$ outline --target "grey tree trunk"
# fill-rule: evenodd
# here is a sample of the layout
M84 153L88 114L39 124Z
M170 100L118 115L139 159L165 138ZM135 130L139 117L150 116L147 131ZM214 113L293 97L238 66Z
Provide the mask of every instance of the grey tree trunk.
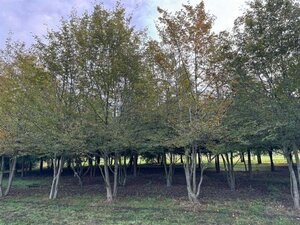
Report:
M58 168L56 181L55 186L53 199L56 199L57 198L58 188L60 177L62 171L63 163L63 158L61 155L59 162L59 166Z
M62 156L58 158L55 156L53 160L53 178L50 192L49 199L55 199L57 198L59 182L64 162L63 161L63 156Z
M15 173L17 157L12 157L11 161L10 162L10 166L9 175L8 182L6 190L4 194L4 196L8 195L11 189L13 178Z
M300 207L299 192L297 180L293 166L293 164L290 158L290 156L287 152L287 150L285 147L284 152L288 163L288 167L290 174L290 182L291 194L293 199L294 207L295 209L300 210Z
M167 161L167 153L163 155L163 162L164 168L166 179L167 187L171 187L172 186L174 170L174 156L171 152L170 155L170 163L168 168Z
M112 202L117 195L118 176L118 174L119 168L118 170L119 164L118 166L119 161L119 157L117 153L115 153L114 162L114 170L111 170L109 163L109 158L107 154L105 152L104 155L104 167L103 171L99 163L99 167L100 171L105 183L106 193L107 198L107 202ZM110 173L109 171L110 169L114 176L113 181L113 189L110 180Z
M104 161L104 179L106 188L107 198L107 202L112 202L113 200L113 196L110 180L109 168L108 161L109 160L107 156L105 154Z
M79 186L80 184L81 192L83 188L83 183L82 181L80 172L77 171L74 165L73 161L71 161L70 166L74 174L74 178L75 176L78 180Z
M201 157L200 150L198 154L197 153L198 159L198 168L201 169Z
M3 181L4 167L4 159L5 161L4 156L1 156L1 160L0 173L0 197L3 197L2 183Z
M297 169L298 181L300 187L300 163L298 149L295 142L293 142L293 151L296 161L296 165Z
M54 157L54 161L52 158L53 177L51 187L50 193L49 195L49 199L53 199L54 187L55 185L57 172L55 171L57 171L56 154Z
M196 160L197 152L197 147L195 146L193 150L192 148L191 160L193 165L192 166L192 186L194 194L196 191L197 179L196 181L197 176L196 171L197 167L196 169L196 162L197 164Z
M185 174L186 182L187 187L188 197L191 202L199 204L200 203L198 198L200 194L201 190L201 186L203 182L203 176L204 172L207 167L203 166L203 164L201 164L200 178L199 179L198 184L196 178L197 178L196 173L196 168L197 164L196 161L197 153L196 148L192 147L191 149L186 148L185 153L185 160L183 165Z
M114 176L113 186L113 190L112 187L112 186L110 182L110 177L109 170L111 169L109 165L109 158L107 154L105 152L104 154L104 172L103 172L101 167L99 164L99 168L102 176L104 180L106 192L106 198L107 202L112 202L115 197L117 196L118 178L118 163L119 161L118 156L119 155L115 154L114 161L114 170L111 170Z
M124 156L123 166L122 163L122 157L119 157L119 164L118 169L119 167L118 176L118 184L124 186L126 185L127 177L127 169L126 156Z
M246 173L248 170L247 164L245 159L244 152L241 154L241 161L243 162L245 170Z
M115 153L114 164L114 176L113 191L113 197L115 198L117 196L117 192L118 178L118 169L119 157L117 153Z
M121 185L125 186L127 181L127 167L126 156L124 156L124 159L123 172L124 173L123 184Z
M223 161L224 167L226 174L227 182L229 187L231 191L235 191L236 187L235 177L233 161L233 153L231 152L229 153L221 154Z

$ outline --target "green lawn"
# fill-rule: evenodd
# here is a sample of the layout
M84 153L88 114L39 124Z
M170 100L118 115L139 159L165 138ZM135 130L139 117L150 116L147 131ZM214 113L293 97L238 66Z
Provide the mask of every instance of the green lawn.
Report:
M177 200L166 197L125 197L112 204L107 204L102 196L96 195L86 194L81 196L75 196L63 197L54 201L49 201L46 196L40 195L19 198L7 198L2 200L0 204L1 215L0 224L14 224L16 225L35 224L121 224L127 225L129 224L178 224L182 225L203 224L255 224L292 225L296 224L297 219L290 216L281 211L280 205L276 202L256 201L233 200L224 202L212 201L201 206L192 206L187 202L183 200Z
M205 225L269 225L291 225L300 224L300 214L292 209L292 204L289 191L289 178L286 168L281 168L275 173L269 172L269 164L257 165L258 171L254 170L254 178L250 182L245 172L237 172L237 192L228 191L224 174L216 174L212 169L206 173L200 200L202 205L192 205L187 201L184 177L182 171L175 172L174 185L170 188L166 188L162 170L151 173L142 169L137 178L129 177L127 187L119 187L119 198L110 205L105 200L105 191L101 177L85 178L84 190L81 192L74 177L63 175L58 199L50 201L48 197L51 181L51 177L33 177L17 178L13 184L13 189L10 196L0 199L0 224L19 225L61 224L65 225L102 224L126 225L130 224L153 225L165 225L169 224L188 225L198 224Z

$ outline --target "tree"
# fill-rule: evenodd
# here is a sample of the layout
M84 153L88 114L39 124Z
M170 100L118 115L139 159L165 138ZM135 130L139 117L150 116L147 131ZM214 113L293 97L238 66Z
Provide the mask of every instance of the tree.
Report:
M245 87L242 102L251 101L256 112L248 113L249 125L255 125L247 128L254 134L264 134L263 140L272 140L279 144L288 162L291 180L291 191L293 198L295 208L300 208L297 180L289 157L292 147L299 136L299 132L297 128L299 125L299 77L295 71L299 68L299 28L300 24L299 19L299 6L297 2L289 0L278 0L274 1L266 0L256 0L250 3L249 8L243 16L236 20L235 29L235 33L238 56L238 61L243 62L239 66L243 72L239 76L242 86ZM248 84L244 81L250 81Z
M16 168L17 156L20 155L25 154L26 146L24 146L27 128L26 124L23 120L23 114L22 109L24 106L21 100L24 98L23 91L23 87L19 84L22 79L23 72L20 68L20 58L24 53L24 45L19 43L13 44L8 41L5 49L1 51L0 62L1 71L0 78L0 151L1 158L0 167L0 197L8 195L10 191L15 173ZM9 172L8 183L5 191L2 190L2 184L5 166L4 168L7 157L9 161Z
M59 99L66 109L65 119L75 118L72 113L78 114L81 119L79 131L85 139L87 149L82 151L88 152L91 156L95 154L102 157L104 169L100 167L105 182L107 193L107 201L112 201L117 194L117 188L118 166L120 154L127 149L129 144L126 126L126 119L130 113L132 96L135 91L135 86L139 83L141 72L140 34L135 31L130 24L130 18L126 18L124 9L118 3L113 11L106 10L100 5L96 5L91 14L85 13L81 18L73 14L68 21L63 21L60 32L49 32L48 37L48 44L39 43L38 47L41 54L42 63L58 83ZM109 169L109 161L110 157L114 158L114 184L111 185Z
M173 15L164 10L157 8L160 14L158 28L161 40L161 51L157 51L156 57L158 66L162 68L163 74L157 76L160 80L159 85L167 84L164 94L165 102L168 96L173 100L176 110L176 114L171 124L176 132L173 141L176 147L185 149L185 159L184 166L189 200L193 202L198 202L203 178L203 172L207 166L201 165L201 170L199 182L196 175L197 161L197 151L201 156L201 152L205 147L207 142L213 132L219 121L223 105L219 105L217 100L214 96L216 83L210 77L210 61L212 58L212 53L215 35L211 31L213 21L213 17L206 13L203 1L194 7L190 5L183 5L182 9Z

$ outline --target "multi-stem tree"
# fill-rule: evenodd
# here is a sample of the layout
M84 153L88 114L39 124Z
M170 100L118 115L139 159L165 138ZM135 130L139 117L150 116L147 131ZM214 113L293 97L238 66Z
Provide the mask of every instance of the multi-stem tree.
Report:
M256 0L250 3L249 8L244 15L236 20L235 32L237 51L237 68L239 76L240 90L240 111L244 110L244 121L249 121L243 124L245 129L255 135L264 133L264 140L273 141L279 145L287 159L290 173L291 191L295 208L300 208L299 196L299 192L296 175L290 159L290 153L293 151L297 160L298 156L298 148L296 140L299 138L299 121L300 116L299 107L299 56L300 17L299 4L291 0Z
M160 14L158 28L161 40L161 50L162 54L157 54L157 64L165 69L165 76L158 75L158 77L168 83L167 91L163 92L165 97L171 96L176 107L176 116L173 120L173 126L177 133L177 137L173 140L177 147L185 148L185 161L184 166L186 178L189 200L193 202L198 202L205 166L201 165L202 168L199 180L197 178L196 173L197 153L201 154L201 149L205 148L206 143L218 122L221 111L214 95L216 84L210 76L213 45L215 37L211 30L213 21L213 17L206 13L203 1L194 7L190 5L183 5L182 9L173 15L159 8L158 10ZM162 81L157 84L162 86Z
M125 129L127 116L130 112L132 106L131 102L141 75L140 35L130 26L130 18L126 18L124 9L118 4L112 11L106 10L100 5L96 5L91 13L85 13L81 18L73 14L69 20L63 22L60 32L49 32L48 37L48 44L38 44L39 49L42 53L42 63L58 83L60 99L67 109L65 117L72 117L72 113L77 112L82 120L80 129L86 138L87 149L81 151L88 151L90 156L94 155L101 156L104 166L102 174L105 182L107 193L107 200L111 202L117 193L117 176L120 153L128 148L128 140ZM114 184L111 186L109 167L110 158L114 158Z

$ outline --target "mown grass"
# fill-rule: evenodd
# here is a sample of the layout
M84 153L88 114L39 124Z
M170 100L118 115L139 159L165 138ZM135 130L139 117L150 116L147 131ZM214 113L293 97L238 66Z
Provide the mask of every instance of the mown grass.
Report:
M166 189L162 172L147 174L147 170L142 171L138 178L129 177L128 184L125 188L120 187L118 200L110 204L105 201L104 185L100 178L87 182L82 193L76 185L76 179L69 176L62 176L62 185L59 192L59 198L55 200L48 200L48 194L52 177L36 177L18 178L13 182L14 187L10 196L0 199L0 225L33 225L48 224L79 225L88 224L127 225L131 224L152 225L167 225L171 224L186 225L267 225L291 225L300 224L300 214L292 209L292 203L289 195L288 176L285 170L279 170L274 173L268 171L269 165L262 164L258 166L258 170L253 179L248 181L247 174L237 173L237 184L238 190L234 192L229 191L224 180L224 174L216 175L213 170L207 173L204 181L202 193L200 197L201 205L192 205L187 200L183 174L179 171L175 173L175 182L173 187Z
M159 224L163 225L172 224L190 225L197 224L230 224L237 225L256 224L293 225L300 221L300 220L288 215L276 212L276 207L279 207L276 202L252 201L245 201L239 200L222 202L218 201L214 201L200 206L192 206L187 202L164 197L151 197L147 198L129 197L122 198L111 204L106 203L102 196L96 195L86 194L81 196L63 197L54 201L50 201L44 196L39 195L14 199L10 198L3 199L0 204L1 215L0 224L22 225L37 224L72 224L76 225L87 224L112 224L117 225L140 224Z
M111 204L106 203L104 199L99 196L86 194L81 196L65 197L54 201L50 201L46 198L42 196L26 197L18 199L6 199L0 202L0 208L3 213L0 220L0 224L14 224L18 225L33 224L121 224L190 224L197 224L197 214L187 210L183 210L170 199L154 198L138 199L140 198L123 198Z

